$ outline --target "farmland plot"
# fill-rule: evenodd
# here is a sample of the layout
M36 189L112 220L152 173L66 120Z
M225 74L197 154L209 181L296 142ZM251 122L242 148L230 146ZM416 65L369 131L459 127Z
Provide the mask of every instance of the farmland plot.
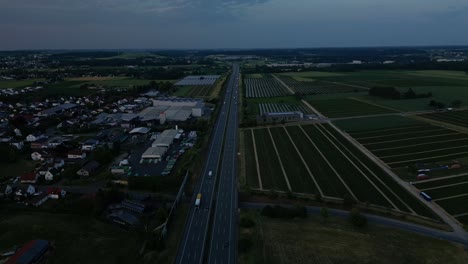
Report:
M355 139L375 155L392 168L396 168L421 163L425 163L448 160L456 158L468 156L468 135L460 132L441 127L430 125L422 125L418 126L409 126L375 130L358 131L349 134Z
M360 91L365 91L365 89L357 88L358 87L349 86L341 84L337 84L329 82L319 81L299 81L290 76L279 75L280 80L286 84L287 86L291 88L297 92L304 94L321 94L342 93L346 93Z
M413 184L415 187L429 195L433 200L436 203L446 210L449 213L453 215L456 219L465 224L468 224L468 175L446 178L420 183Z
M265 113L289 112L300 111L298 112L307 113L311 113L311 111L309 108L302 104L296 104L276 103L261 103L257 106L259 106L259 112L261 116Z
M190 86L186 85L187 86L176 86L177 90L181 92L177 94L180 96L189 97L206 97L210 96L212 92L215 85L194 85Z
M438 113L424 114L420 116L422 116L426 118L433 119L439 121L465 127L468 127L468 110L463 110L465 111L458 111L448 112Z
M322 196L341 198L345 195L350 195L359 201L432 218L432 212L404 189L371 160L329 125L319 124L315 125L303 125L245 130L244 134L253 131L258 159L260 163L261 182L274 182L278 184L264 184L264 189L271 189L267 186L279 186L284 191L288 191L282 176L282 168L286 173L292 192L318 194L319 192ZM247 163L255 162L255 159L246 159ZM279 155L276 155L273 145L277 148ZM253 144L249 138L246 144ZM252 164L246 166L252 168Z
M330 118L371 115L392 113L396 113L394 111L374 105L359 101L351 99L345 98L339 99L313 100L307 100L308 102L324 115Z
M267 78L244 78L244 82L246 90L246 97L249 98L275 97L282 96L286 96L291 94L282 84L272 77Z

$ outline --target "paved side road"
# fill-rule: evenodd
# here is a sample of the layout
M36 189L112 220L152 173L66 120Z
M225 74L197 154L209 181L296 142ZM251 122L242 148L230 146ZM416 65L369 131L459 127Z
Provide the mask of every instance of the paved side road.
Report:
M413 223L405 222L393 219L375 215L369 214L364 214L367 218L369 222L389 227L411 232L416 233L422 235L444 240L451 242L456 243L463 245L468 250L468 239L462 238L453 232L449 232L440 230L418 225ZM239 204L239 208L254 209L261 209L268 205L274 206L276 204L258 203L248 203L244 202ZM334 209L329 208L328 210L330 215L337 217L344 218L348 218L349 212L344 210ZM320 215L321 207L306 206L308 214L313 215ZM286 207L290 207L293 205L280 205Z

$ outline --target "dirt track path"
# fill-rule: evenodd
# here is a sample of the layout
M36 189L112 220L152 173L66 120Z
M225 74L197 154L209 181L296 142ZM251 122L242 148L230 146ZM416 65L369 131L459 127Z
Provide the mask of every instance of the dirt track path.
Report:
M252 137L254 153L256 166L257 173L259 185L259 189L263 189L262 181L260 171L259 165L257 152L256 145L255 137L254 132L251 128L250 130L252 134Z
M285 87L287 88L289 92L293 95L295 93L293 89L287 85L280 79L274 74L272 74L273 77Z

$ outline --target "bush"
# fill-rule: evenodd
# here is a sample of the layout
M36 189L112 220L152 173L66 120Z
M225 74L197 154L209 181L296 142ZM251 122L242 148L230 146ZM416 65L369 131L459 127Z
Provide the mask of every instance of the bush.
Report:
M249 238L247 238L243 237L245 238L240 238L238 244L238 248L240 253L244 253L248 252L251 248L253 243L252 242Z
M277 205L273 207L271 206L265 206L262 210L261 214L272 218L296 218L294 217L306 218L307 216L307 209L303 206L297 206L292 208L282 207Z
M241 217L240 222L240 226L244 228L250 228L255 226L255 222L249 217Z

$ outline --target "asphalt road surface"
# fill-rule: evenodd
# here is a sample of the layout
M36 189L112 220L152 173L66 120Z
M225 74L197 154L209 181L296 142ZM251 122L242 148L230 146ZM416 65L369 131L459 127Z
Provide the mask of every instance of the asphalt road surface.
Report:
M210 218L212 214L213 199L218 196L215 191L217 182L224 183L227 176L223 176L218 173L219 166L223 152L223 146L227 126L229 131L233 130L237 133L237 88L239 76L239 69L238 65L233 65L232 72L226 90L224 101L221 101L221 108L212 135L211 144L203 173L200 178L198 184L194 189L189 216L186 224L183 237L177 254L176 263L202 263L204 260L205 245L207 241L208 232L210 231ZM230 243L224 250L230 249L232 259L235 258L234 254L236 243ZM199 209L195 208L195 200L198 193L201 193L201 204ZM234 137L229 133L231 140L237 140L237 134ZM229 234L233 236L237 234L232 230L229 230ZM230 175L235 175L234 169L231 170ZM233 125L232 116L236 118ZM218 214L214 212L215 221ZM230 107L235 110L230 112ZM212 176L209 176L209 172L212 172ZM223 201L231 197L223 198ZM232 142L226 145L235 144ZM223 162L227 161L223 158ZM224 152L230 152L226 150Z
M237 253L237 189L236 185L237 167L238 119L238 81L236 81L231 100L231 105L228 120L224 144L221 169L219 176L218 188L215 205L208 258L208 263L237 263L236 259ZM233 75L238 77L238 69L233 69Z

